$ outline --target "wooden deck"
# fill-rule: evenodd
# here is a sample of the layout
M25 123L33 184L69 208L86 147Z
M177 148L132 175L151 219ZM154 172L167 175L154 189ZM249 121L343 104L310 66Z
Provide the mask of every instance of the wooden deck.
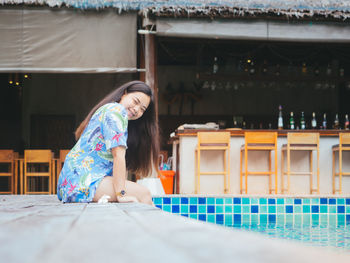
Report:
M283 262L350 262L350 254L336 252L325 249L307 247L303 245L282 240L265 237L261 235L201 222L163 212L150 206L138 204L62 204L53 195L41 196L10 196L0 195L0 258L1 262L93 262L189 262Z

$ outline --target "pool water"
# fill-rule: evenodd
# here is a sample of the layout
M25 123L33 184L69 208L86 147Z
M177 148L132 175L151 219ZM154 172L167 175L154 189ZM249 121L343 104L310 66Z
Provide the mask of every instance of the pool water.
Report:
M171 195L173 196L164 196L154 197L153 200L156 206L164 211L198 220L241 229L244 230L257 232L271 237L299 241L309 245L340 249L350 253L350 197L285 197L281 196L277 197L231 196Z
M237 225L229 226L238 229L247 230L260 233L275 238L279 238L297 241L301 242L307 245L334 248L340 250L345 251L350 253L350 225L329 226L325 225L300 226L292 225L265 224L267 225Z

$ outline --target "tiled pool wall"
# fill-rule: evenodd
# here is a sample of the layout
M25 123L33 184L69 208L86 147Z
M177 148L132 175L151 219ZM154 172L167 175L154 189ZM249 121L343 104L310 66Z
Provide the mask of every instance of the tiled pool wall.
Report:
M310 225L341 225L350 224L350 197L342 198L331 198L327 197L313 198L298 198L290 197L282 198L248 197L225 197L181 196L154 196L153 199L155 205L164 211L199 220L228 226L246 224L252 225L261 224L286 224L301 225L305 226Z

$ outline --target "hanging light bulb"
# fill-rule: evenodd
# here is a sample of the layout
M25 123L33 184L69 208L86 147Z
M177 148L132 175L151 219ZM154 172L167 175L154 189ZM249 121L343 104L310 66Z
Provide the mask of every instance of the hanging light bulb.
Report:
M24 74L24 78L27 79L28 79L29 75L28 77L28 74Z
M9 84L13 84L12 74L10 73L8 77L8 80Z
M19 78L18 73L16 73L14 79L14 84L17 86L19 86L20 82L19 84Z

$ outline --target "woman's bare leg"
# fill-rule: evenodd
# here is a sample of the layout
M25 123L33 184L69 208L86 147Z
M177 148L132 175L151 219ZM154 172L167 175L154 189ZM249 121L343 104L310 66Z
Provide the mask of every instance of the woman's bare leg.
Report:
M151 194L149 190L145 187L143 186L130 181L126 181L126 187L125 191L127 196L132 196L136 197L139 202L147 204L153 205ZM107 195L111 197L109 200L111 202L116 202L117 200L116 194L114 191L113 182L113 178L110 176L105 176L102 180L97 189L95 195L93 199L93 202L97 202L103 195Z

